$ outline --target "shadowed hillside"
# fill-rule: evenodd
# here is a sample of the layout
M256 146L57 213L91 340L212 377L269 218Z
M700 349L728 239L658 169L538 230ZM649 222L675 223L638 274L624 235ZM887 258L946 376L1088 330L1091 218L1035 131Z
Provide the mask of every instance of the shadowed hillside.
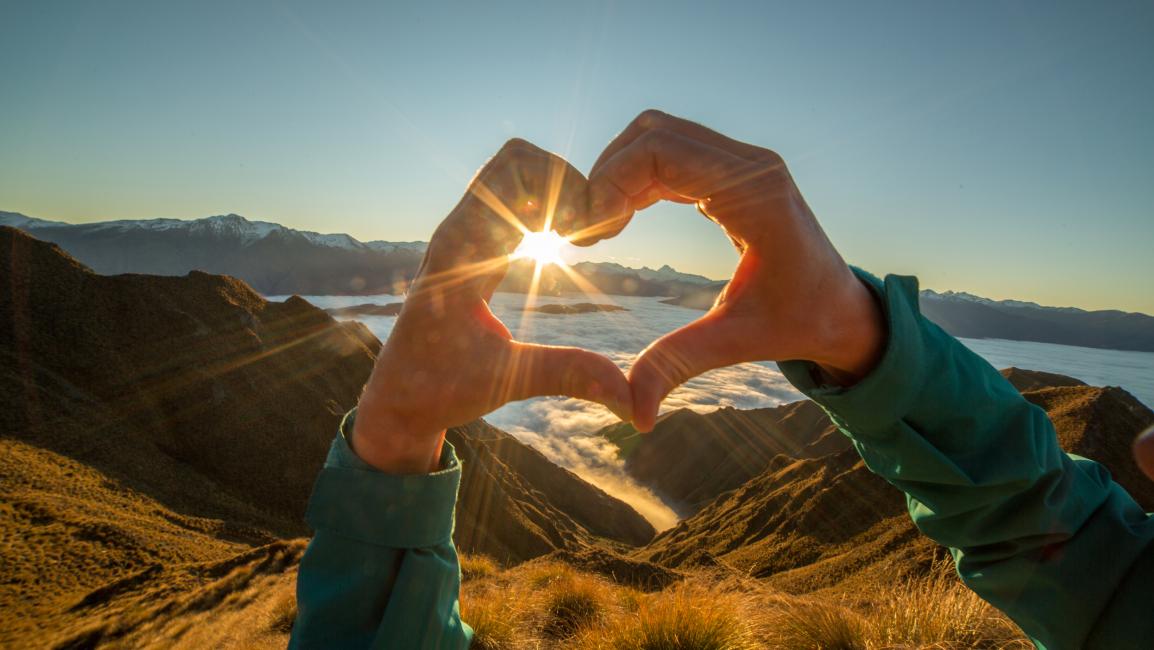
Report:
M56 247L9 228L0 228L0 547L5 580L0 584L0 647L36 647L72 640L80 648L149 630L146 636L172 633L165 615L244 607L247 600L220 585L202 599L195 591L231 574L231 558L288 537L308 535L301 514L342 414L355 404L380 344L361 324L337 322L299 297L269 303L237 279L194 272L185 277L96 275ZM642 544L654 531L636 512L501 431L479 421L448 433L466 462L458 515L458 545L514 562L560 550L586 555L591 548ZM277 564L274 581L292 580L282 574L292 557Z
M517 562L548 553L556 549L580 549L612 540L633 546L644 544L655 535L652 526L632 508L549 461L542 454L482 420L449 431L448 437L462 461L464 471L459 499L455 539L461 548L490 555L506 562Z
M688 409L680 409L662 415L651 433L641 435L627 422L601 429L600 434L618 446L627 472L668 501L683 514L692 514L715 499L719 495L740 486L763 471L774 457L780 454L795 458L807 458L819 456L849 447L849 441L837 431L820 407L809 401L800 401L773 408L745 410L722 408L708 414L700 414Z
M194 272L185 277L131 275L101 276L88 270L57 248L5 227L0 230L0 359L0 425L5 435L83 462L181 512L256 523L281 533L303 534L303 507L341 415L354 405L380 344L359 323L339 323L298 297L278 304L266 301L237 279Z

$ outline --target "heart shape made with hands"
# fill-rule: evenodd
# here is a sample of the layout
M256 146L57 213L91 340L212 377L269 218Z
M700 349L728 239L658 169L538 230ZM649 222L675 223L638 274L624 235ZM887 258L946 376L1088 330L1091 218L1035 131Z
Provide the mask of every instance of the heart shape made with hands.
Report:
M510 401L545 395L566 395L602 403L643 432L652 429L661 400L678 385L705 371L744 362L795 359L810 360L835 380L851 380L864 373L878 353L876 329L881 327L877 305L825 236L777 153L728 138L697 124L647 110L609 144L586 177L561 158L521 140L510 141L476 175L462 199L437 229L362 401L362 411L379 399L384 425L398 430L429 433L470 421ZM656 340L641 352L626 377L609 358L580 348L542 346L516 341L487 305L509 266L509 256L526 233L554 230L577 245L587 246L621 233L634 214L660 200L689 203L722 228L741 254L734 274L712 308L695 321Z

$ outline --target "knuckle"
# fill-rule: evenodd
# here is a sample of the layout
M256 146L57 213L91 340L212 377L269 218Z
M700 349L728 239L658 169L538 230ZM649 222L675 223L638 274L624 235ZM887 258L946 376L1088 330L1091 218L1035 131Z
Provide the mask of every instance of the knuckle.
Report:
M656 128L666 123L671 118L668 114L657 109L650 108L643 111L635 118L635 123L639 126L649 129Z
M670 135L668 131L660 128L655 128L647 131L637 139L646 152L653 153L657 153L664 149Z
M538 156L543 151L529 141L519 138L510 138L502 147L498 154L499 158L517 161L528 159Z
M784 167L785 163L784 159L780 154L773 150L763 147L761 155L761 161L768 165Z
M511 151L517 149L526 147L531 145L528 141L518 137L514 137L507 140L502 147L500 151Z

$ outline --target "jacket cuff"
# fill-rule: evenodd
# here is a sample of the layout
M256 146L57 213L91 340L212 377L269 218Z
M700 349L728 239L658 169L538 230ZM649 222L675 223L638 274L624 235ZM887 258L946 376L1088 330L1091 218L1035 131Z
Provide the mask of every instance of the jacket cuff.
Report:
M450 542L454 526L454 514L462 467L449 441L444 443L438 471L417 476L388 474L375 469L357 457L349 445L346 436L352 431L355 409L342 420L340 431L334 440L324 467L318 477L306 513L306 522L315 531L324 531L362 542L392 548L426 548Z
M884 353L876 368L852 387L829 386L822 383L816 365L807 361L786 361L778 363L779 369L797 389L826 409L835 422L858 435L882 435L913 408L923 382L925 352L918 301L918 283L916 277L887 275L884 282L873 275L856 267L851 267L855 274L873 293L885 315L888 334Z

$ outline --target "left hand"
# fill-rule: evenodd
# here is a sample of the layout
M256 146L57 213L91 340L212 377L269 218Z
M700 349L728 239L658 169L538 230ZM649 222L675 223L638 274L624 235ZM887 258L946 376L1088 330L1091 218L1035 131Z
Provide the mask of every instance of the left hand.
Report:
M552 228L562 235L590 230L585 177L560 158L521 140L511 140L476 175L463 198L436 230L392 332L379 357L359 404L351 444L358 456L382 471L404 474L427 473L438 466L446 428L469 422L511 401L546 395L566 395L601 403L625 420L631 419L631 394L626 378L609 358L580 348L542 346L516 341L487 304L506 272L509 254L520 241L523 232ZM599 236L582 237L583 245L599 240Z

